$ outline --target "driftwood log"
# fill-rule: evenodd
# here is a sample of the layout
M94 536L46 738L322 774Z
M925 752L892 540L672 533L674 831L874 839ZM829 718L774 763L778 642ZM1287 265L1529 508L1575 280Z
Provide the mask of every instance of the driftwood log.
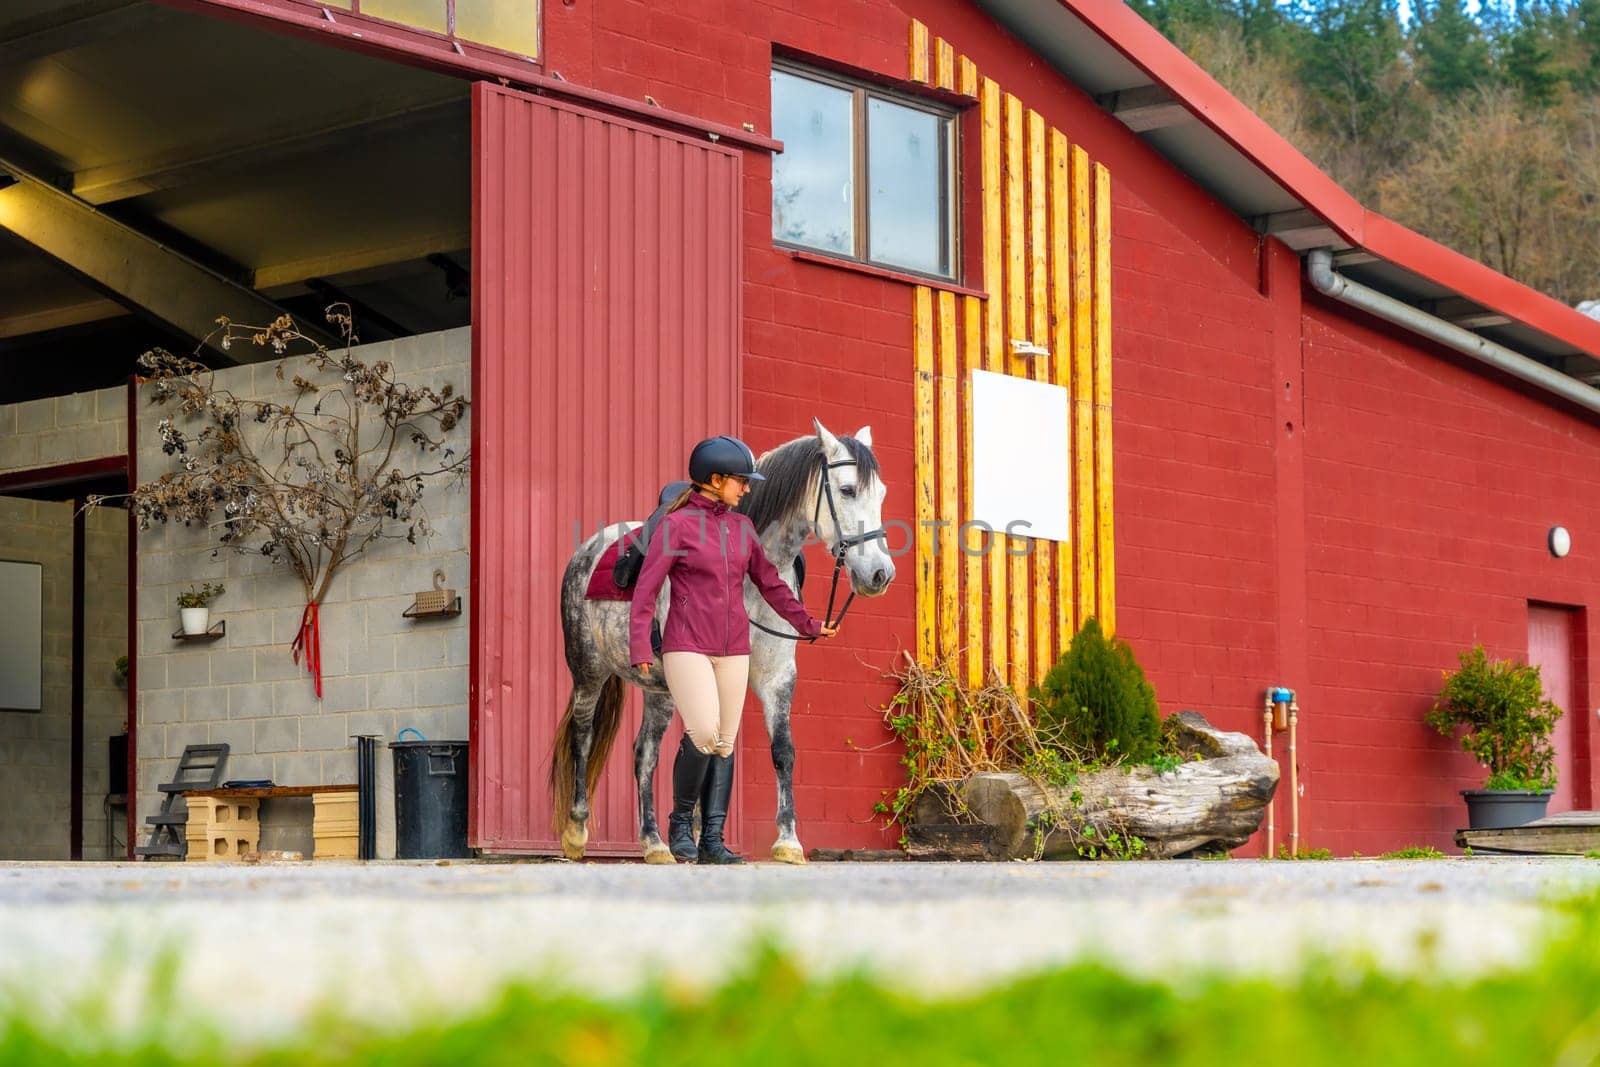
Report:
M1180 752L1193 759L1166 773L1147 767L1115 767L1083 776L1071 786L1055 787L1018 773L981 773L961 781L935 784L920 796L914 815L917 824L979 823L993 829L986 843L990 858L1077 858L1089 846L1103 847L1109 834L1134 835L1143 840L1147 857L1166 858L1228 850L1242 845L1259 829L1279 779L1279 767L1245 734L1216 730L1196 711L1179 712L1171 725Z

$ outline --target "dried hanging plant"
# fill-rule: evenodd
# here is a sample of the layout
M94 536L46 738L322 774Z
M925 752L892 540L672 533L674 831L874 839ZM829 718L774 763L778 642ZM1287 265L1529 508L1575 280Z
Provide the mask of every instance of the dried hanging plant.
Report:
M262 555L291 568L305 586L306 610L294 648L297 661L303 653L321 691L317 610L337 573L378 541L404 539L412 543L431 533L422 499L426 486L442 477L464 478L470 457L445 443L466 412L468 401L447 384L437 390L398 383L388 361L364 362L350 352L357 339L348 305L335 304L326 313L345 343L335 352L300 331L287 314L264 328L217 319L223 349L247 342L282 356L276 377L293 385L294 397L287 402L246 397L217 385L215 373L198 362L156 348L139 358L154 404L177 408L157 425L163 450L181 467L139 486L128 495L142 530L164 522L214 530L222 548Z

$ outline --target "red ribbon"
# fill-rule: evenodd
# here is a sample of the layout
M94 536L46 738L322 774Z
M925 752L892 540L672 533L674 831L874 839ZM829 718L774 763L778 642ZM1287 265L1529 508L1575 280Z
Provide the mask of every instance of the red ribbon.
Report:
M316 694L319 700L322 698L322 680L320 650L320 636L317 603L309 603L304 610L299 631L292 645L293 660L298 666L304 653L306 670L314 676Z

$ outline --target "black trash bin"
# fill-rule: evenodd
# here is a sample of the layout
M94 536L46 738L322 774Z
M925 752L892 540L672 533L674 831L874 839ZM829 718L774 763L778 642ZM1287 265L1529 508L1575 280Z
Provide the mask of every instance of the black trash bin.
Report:
M391 741L394 760L396 851L397 859L464 858L471 855L467 845L468 788L467 741Z

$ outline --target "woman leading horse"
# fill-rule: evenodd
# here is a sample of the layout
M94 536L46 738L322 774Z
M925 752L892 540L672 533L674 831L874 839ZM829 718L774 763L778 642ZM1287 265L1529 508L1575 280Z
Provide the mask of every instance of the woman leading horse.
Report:
M651 633L657 597L669 576L674 585L660 649L665 681L685 727L673 771L674 798L667 845L676 860L715 864L743 862L722 840L733 784L734 745L745 701L751 647L749 618L742 597L746 577L800 638L832 637L838 630L812 618L763 552L751 519L733 510L750 491L751 481L765 481L747 444L724 434L698 443L688 463L691 485L672 506L649 544L632 599L629 643L635 668L648 679L654 660ZM697 848L691 820L697 802L701 804L702 830Z
M627 684L644 691L644 716L633 748L640 844L648 863L674 863L675 857L658 832L652 785L661 741L671 719L674 702L662 661L634 644L636 614L625 599L591 597L597 566L616 542L640 524L628 521L610 526L578 548L564 572L561 607L565 654L574 685L553 746L550 781L555 826L567 857L582 858L588 842L589 801L622 722ZM886 492L866 426L852 436L836 436L814 421L815 434L795 438L758 458L748 492L731 479L740 500L726 514L746 517L758 535L757 546L788 589L799 590L798 555L811 539L819 540L833 557L833 591L844 576L853 595L882 595L894 576L894 564L884 545L881 512ZM725 626L736 622L731 613L741 600L748 619L748 684L762 704L776 776L778 833L770 854L781 862L804 863L804 853L796 830L793 794L794 748L789 720L796 679L796 645L805 637L771 605L748 571L733 584ZM671 629L671 610L678 610L670 565L656 597L647 597L635 586L633 601L649 617ZM694 810L690 787L697 776L692 758L683 764L684 780L673 809ZM698 703L700 724L710 721L704 709L716 708L715 725L698 731L702 741L722 728L723 700ZM714 742L701 792L712 782ZM714 511L718 498L690 488ZM689 748L704 758L691 730ZM830 594L827 621L837 623ZM680 834L680 855L690 855Z

